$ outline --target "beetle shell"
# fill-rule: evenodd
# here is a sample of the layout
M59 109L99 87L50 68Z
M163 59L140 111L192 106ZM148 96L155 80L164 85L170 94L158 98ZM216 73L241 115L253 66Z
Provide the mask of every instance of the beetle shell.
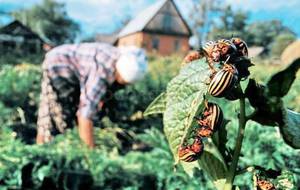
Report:
M223 121L223 113L221 109L218 105L213 103L209 103L207 108L209 113L211 114L208 116L209 126L212 130L213 131L215 131L222 125Z
M232 38L231 40L234 45L236 46L238 54L238 56L243 56L248 57L248 47L246 43L246 42L239 38Z
M235 85L238 80L238 76L237 71L233 65L228 65L226 64L223 68L223 69L216 73L216 74L212 80L209 85L208 92L210 94L215 97L223 97L226 92L227 91L231 89Z
M203 119L198 119L197 122L200 126L200 127L197 132L197 135L200 137L209 137L213 134L212 133L219 129L223 122L224 116L223 118L223 113L221 109L217 104L213 103L208 103L206 107L203 112L201 118Z
M237 52L237 50L234 44L230 41L225 39L221 39L216 42L212 51L212 58L214 62L226 61L227 59L235 56Z
M179 156L179 159L186 162L192 162L198 159L199 157L203 152L204 146L202 141L201 138L196 137L192 145L188 146L182 146L180 147L178 152Z
M197 131L197 136L202 137L210 137L213 133L212 129L209 127L205 127L201 126Z
M201 53L202 51L203 53L206 57L211 57L211 54L215 45L215 42L213 41L207 41L200 49Z
M201 139L202 138L196 138L191 146L191 150L197 154L199 156L202 154L204 147L203 143Z
M180 147L179 150L178 155L179 153L179 159L182 161L188 162L192 162L196 160L197 160L198 157L196 153L189 148L191 147Z
M266 180L257 180L257 185L259 190L276 190L274 185L270 182Z

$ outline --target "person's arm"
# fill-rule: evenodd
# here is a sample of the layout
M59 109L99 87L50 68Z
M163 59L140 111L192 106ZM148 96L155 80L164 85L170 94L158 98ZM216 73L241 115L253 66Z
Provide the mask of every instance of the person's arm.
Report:
M36 144L40 145L44 144L44 136L38 132L36 138Z
M92 120L86 118L82 116L78 115L78 125L79 135L82 141L88 145L88 147L93 148L94 146L93 129L93 124Z
M100 102L107 90L107 86L106 85L105 80L102 76L104 75L100 72L104 69L99 69L93 68L89 73L89 74L85 83L81 84L80 96L79 107L77 113L79 135L82 141L87 144L90 148L94 147L93 128L93 123L92 119L97 112L98 111L98 107Z

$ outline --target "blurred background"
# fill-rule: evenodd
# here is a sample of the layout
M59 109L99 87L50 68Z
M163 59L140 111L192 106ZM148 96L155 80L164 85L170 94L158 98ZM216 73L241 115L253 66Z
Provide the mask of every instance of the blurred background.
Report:
M153 189L213 189L212 185L205 175L198 171L196 179L190 178L179 168L177 172L173 171L173 158L162 131L162 121L160 116L148 118L143 118L142 113L155 97L165 90L167 83L178 73L182 59L189 50L196 49L208 40L223 38L239 37L248 42L250 57L255 66L251 68L251 77L265 83L272 74L285 67L296 57L300 57L300 40L299 14L300 1L296 0L283 1L257 0L248 1L236 0L126 0L122 1L108 0L0 0L0 189ZM37 111L39 99L41 76L41 63L45 54L50 48L66 43L78 43L80 42L103 42L118 46L134 45L145 48L148 54L150 71L144 80L117 92L111 102L115 109L105 108L95 131L96 149L92 151L84 148L80 141L76 130L71 130L63 135L58 135L52 143L42 146L35 146ZM293 173L297 184L296 190L300 188L300 152L291 148L283 142L277 128L265 126L250 122L246 130L246 137L240 162L241 166L256 165L265 166L272 169L285 169ZM289 108L300 112L300 80L296 79L289 94L284 101ZM220 104L227 118L233 120L228 126L229 136L236 134L237 124L235 120L237 106L236 102L229 104L221 100ZM252 179L250 174L237 177L237 183L243 189L251 189ZM233 147L235 138L229 138L228 146Z

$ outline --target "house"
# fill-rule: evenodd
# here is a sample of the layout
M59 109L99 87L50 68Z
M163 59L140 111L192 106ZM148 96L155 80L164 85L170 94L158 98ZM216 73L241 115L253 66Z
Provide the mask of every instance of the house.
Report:
M186 53L190 48L189 43L189 39L192 34L191 30L182 16L178 9L173 0L160 0L140 13L123 28L118 35L115 44L118 46L128 46L133 45L144 48L149 52L155 52L161 55L169 55L176 52L179 53Z
M17 52L20 53L37 53L42 51L43 49L44 42L39 35L38 35L30 29L22 24L22 23L16 20L1 28L0 29L0 51L3 53Z
M96 34L95 39L96 42L102 42L114 45L116 45L116 44L118 33L120 31L109 34Z

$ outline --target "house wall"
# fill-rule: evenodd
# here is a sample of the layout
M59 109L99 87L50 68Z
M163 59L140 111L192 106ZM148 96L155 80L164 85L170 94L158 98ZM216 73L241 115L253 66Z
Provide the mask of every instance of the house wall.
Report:
M118 39L118 46L128 46L132 45L140 47L142 47L143 36L142 32L138 32L138 33L131 34Z
M175 36L171 35L151 34L142 32L138 32L121 38L118 41L118 46L122 46L133 45L145 48L148 52L152 52L157 53L161 55L169 55L173 53L186 53L188 52L190 48L189 43L188 44L189 38L187 37Z
M158 54L165 55L169 55L173 53L186 53L188 52L190 47L188 42L189 38L187 37L182 37L169 35L165 35L151 34L143 33L143 47L148 50L146 51L153 52L157 52ZM156 47L157 44L154 44L158 42L158 46Z

